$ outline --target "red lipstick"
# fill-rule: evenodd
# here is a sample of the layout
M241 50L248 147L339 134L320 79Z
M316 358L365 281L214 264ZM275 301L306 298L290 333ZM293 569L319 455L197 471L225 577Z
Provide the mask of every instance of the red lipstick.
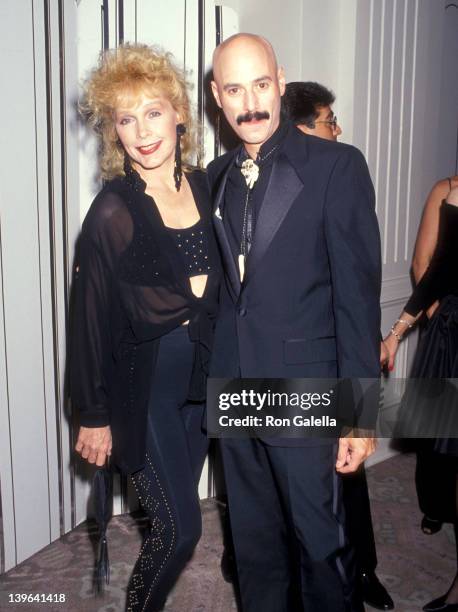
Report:
M147 146L141 147L136 147L139 152L143 155L149 155L153 153L158 150L158 149L162 143L162 140Z

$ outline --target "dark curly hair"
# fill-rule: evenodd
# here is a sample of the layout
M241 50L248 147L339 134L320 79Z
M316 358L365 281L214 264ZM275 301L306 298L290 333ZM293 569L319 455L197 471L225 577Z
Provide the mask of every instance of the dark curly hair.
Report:
M335 94L324 86L316 82L291 82L286 85L285 93L282 98L282 110L283 116L288 118L296 125L305 125L313 130L314 124L314 120L318 118L319 114L319 107L329 106L333 104L335 100Z

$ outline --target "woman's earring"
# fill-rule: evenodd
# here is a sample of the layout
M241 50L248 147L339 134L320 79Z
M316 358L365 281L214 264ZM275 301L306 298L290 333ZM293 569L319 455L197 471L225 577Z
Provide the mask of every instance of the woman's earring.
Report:
M124 157L123 168L126 176L128 176L132 171L132 167L131 165L129 156L125 150L124 152Z
M186 132L186 128L184 124L180 123L176 125L176 136L177 134L175 152L174 173L173 173L175 184L176 190L179 191L181 186L182 175L181 152L181 138Z

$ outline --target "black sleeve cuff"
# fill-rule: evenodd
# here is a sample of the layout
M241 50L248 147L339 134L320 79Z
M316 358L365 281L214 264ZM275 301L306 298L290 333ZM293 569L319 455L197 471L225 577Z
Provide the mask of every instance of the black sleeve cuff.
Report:
M102 427L110 425L110 419L108 411L104 410L102 411L92 412L82 411L78 411L78 419L80 426L87 427Z

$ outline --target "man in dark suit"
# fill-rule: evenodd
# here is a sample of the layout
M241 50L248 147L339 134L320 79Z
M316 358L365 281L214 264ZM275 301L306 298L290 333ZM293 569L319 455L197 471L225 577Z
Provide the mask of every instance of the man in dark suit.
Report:
M283 70L278 68L272 47L264 38L240 33L227 40L214 51L212 91L218 104L243 144L210 164L208 173L215 200L215 226L225 267L210 375L222 378L317 378L354 377L375 378L379 377L380 284L380 250L372 184L363 155L353 147L305 136L288 122L280 122L281 97L285 87ZM244 612L293 612L303 610L321 612L361 611L363 607L355 596L345 537L339 473L353 472L375 448L372 437L339 439L222 439L222 450L242 605Z
M355 558L360 591L364 601L376 609L389 610L394 608L393 600L376 575L377 559L375 540L373 528L367 482L364 465L356 473L343 477L343 496L348 536L355 550ZM332 107L335 101L335 95L322 84L314 82L291 82L286 85L285 93L282 99L282 107L285 115L293 122L295 126L306 134L335 141L343 133ZM381 340L381 363L385 360L386 347Z

